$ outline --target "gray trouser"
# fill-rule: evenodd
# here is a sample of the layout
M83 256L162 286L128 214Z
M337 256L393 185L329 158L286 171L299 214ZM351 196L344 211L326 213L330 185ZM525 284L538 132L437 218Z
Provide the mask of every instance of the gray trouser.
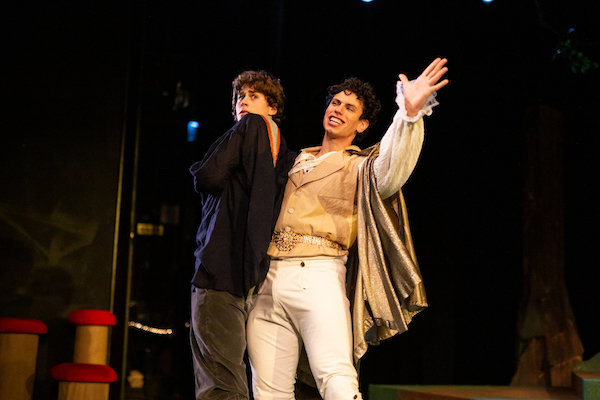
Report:
M196 399L227 399L244 400L248 399L249 394L244 356L246 349L246 340L245 327L247 316L245 308L245 299L225 292L193 287L191 297L191 318L190 337L196 388Z

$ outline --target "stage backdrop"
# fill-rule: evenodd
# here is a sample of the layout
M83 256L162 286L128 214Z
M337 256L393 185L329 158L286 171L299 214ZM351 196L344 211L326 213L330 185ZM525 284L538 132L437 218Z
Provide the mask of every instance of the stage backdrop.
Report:
M2 25L4 53L2 64L2 117L0 121L0 263L0 317L40 318L48 327L48 333L41 336L34 399L56 398L58 384L49 378L48 370L58 363L72 361L74 330L65 320L69 312L78 309L111 309L114 300L115 236L121 184L120 170L125 129L130 48L130 20L126 10L104 10L89 4L61 8L52 4L38 4L35 9L13 4L4 16L11 17Z

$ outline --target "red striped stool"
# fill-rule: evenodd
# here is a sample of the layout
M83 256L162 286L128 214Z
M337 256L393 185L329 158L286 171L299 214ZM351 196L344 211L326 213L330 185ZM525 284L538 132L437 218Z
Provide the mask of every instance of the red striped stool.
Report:
M112 368L106 365L107 360L109 327L116 325L116 318L114 314L105 310L77 310L70 313L67 319L72 324L76 326L73 362L56 365L50 371L50 375L59 382L58 400L107 400L109 395L109 383L117 381L117 374Z
M30 400L32 397L37 359L39 335L47 333L47 327L43 322L34 319L0 318L0 399L25 400Z
M105 310L77 310L70 313L67 320L76 327L73 362L77 363L98 364L105 365L107 361L107 355L109 327L116 325L116 318L114 314Z
M59 387L58 400L107 400L109 396L109 383L117 381L117 374L112 368L106 365L101 365L81 363L64 363L55 366L50 370L50 374L54 379L59 381Z

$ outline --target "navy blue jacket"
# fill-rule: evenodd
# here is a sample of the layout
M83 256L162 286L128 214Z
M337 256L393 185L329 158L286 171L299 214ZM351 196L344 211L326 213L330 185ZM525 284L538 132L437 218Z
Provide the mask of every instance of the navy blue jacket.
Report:
M277 163L274 167L267 124L260 115L247 114L228 131L213 143L202 160L192 165L190 171L194 177L195 190L201 194L202 213L197 233L196 268L192 283L197 287L225 291L240 297L245 296L251 288L264 279L269 267L269 258L266 253L279 211L288 173L297 154L288 150L285 140L281 135Z

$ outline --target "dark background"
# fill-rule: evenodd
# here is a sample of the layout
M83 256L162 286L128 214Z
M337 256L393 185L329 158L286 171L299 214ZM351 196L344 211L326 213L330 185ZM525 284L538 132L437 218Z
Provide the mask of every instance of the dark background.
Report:
M214 139L231 126L231 80L244 69L267 69L282 79L288 100L282 130L291 149L320 144L326 87L352 75L372 82L384 105L382 114L363 146L379 140L395 112L394 93L398 72L414 79L435 56L448 57L450 84L437 95L441 104L426 121L426 142L415 172L404 188L416 248L431 307L414 319L410 331L369 350L360 368L364 393L369 383L508 384L515 371L517 314L522 290L524 138L529 112L544 104L558 110L563 116L566 280L586 359L598 353L598 213L597 196L600 68L581 69L582 59L600 62L599 6L589 1L415 1L256 1L228 0L211 3L187 1L168 2L132 1L113 6L98 3L10 4L0 18L2 33L0 151L0 225L1 293L0 314L42 319L51 328L40 344L36 398L52 397L57 385L46 376L47 369L72 357L72 331L63 320L70 311L80 308L114 309L119 318L112 344L111 360L126 362L119 373L126 398L189 398L192 382L187 340L188 301L198 207L187 168L200 157ZM127 328L125 319L174 330L165 337ZM126 376L134 368L146 375L145 390L126 390ZM163 236L136 235L139 221L164 226ZM188 142L187 123L192 119L200 122L196 141Z

